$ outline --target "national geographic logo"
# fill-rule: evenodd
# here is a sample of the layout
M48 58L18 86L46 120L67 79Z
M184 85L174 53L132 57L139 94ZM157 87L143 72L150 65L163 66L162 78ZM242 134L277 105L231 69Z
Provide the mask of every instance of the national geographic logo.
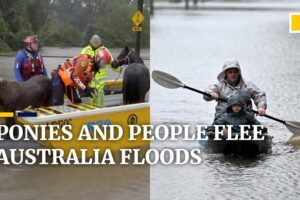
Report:
M131 114L131 116L130 114L127 121L128 125L133 125L137 124L138 120L137 116L135 114Z

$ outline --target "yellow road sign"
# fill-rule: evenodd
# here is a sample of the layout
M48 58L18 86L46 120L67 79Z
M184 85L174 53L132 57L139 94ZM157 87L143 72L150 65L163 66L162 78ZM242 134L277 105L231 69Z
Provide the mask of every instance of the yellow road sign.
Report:
M142 31L142 27L137 26L133 26L132 29L132 31L137 32L138 32Z
M132 20L136 27L138 26L143 22L144 18L143 14L138 10L134 15L133 14Z

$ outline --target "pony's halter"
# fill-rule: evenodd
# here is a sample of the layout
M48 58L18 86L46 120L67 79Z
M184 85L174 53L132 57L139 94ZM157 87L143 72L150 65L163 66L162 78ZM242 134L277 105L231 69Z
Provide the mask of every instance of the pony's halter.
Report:
M120 72L113 82L117 81L122 73L128 65L129 63L130 65L130 55L132 52L132 50L130 50L126 56L124 57L126 58L120 59L121 60L116 59L119 63L124 61L124 63L121 67L120 65L121 70ZM123 66L125 67L122 67Z
M123 66L124 65L126 65L130 64L130 55L132 52L132 50L130 50L126 56L124 56L126 57L120 60L116 60L119 62L125 61L124 62Z

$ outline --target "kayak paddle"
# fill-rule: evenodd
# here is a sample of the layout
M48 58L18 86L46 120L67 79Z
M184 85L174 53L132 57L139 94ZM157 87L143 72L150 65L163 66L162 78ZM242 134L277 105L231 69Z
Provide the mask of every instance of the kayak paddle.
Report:
M211 95L210 94L196 89L188 86L181 82L180 80L173 76L165 72L154 70L152 73L152 77L155 82L163 87L171 89L181 88L185 88L192 91L211 97ZM274 120L281 123L285 125L289 131L296 135L299 135L300 137L300 122L292 121L287 121L276 118L266 114L265 113L264 117ZM218 98L218 100L222 101L227 102L227 100L222 98ZM254 110L251 111L257 114L258 114L258 112Z

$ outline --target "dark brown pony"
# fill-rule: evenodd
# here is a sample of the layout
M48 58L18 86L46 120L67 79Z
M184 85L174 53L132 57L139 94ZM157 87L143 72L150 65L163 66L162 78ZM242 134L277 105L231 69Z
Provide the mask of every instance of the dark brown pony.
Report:
M145 102L145 96L148 91L149 91L150 87L150 76L149 69L145 66L143 61L140 56L139 56L132 50L127 47L125 47L122 51L117 58L118 62L120 66L124 65L128 65L125 69L123 76L123 103L125 104L129 104Z
M52 89L52 85L50 79L42 75L37 75L39 76L35 76L28 80L23 82L16 82L14 81L10 82L0 78L0 107L1 111L6 112L14 112L17 110L23 110L29 107L36 108L44 106L51 106ZM9 122L13 122L13 120L9 120ZM11 123L8 124L11 125Z

